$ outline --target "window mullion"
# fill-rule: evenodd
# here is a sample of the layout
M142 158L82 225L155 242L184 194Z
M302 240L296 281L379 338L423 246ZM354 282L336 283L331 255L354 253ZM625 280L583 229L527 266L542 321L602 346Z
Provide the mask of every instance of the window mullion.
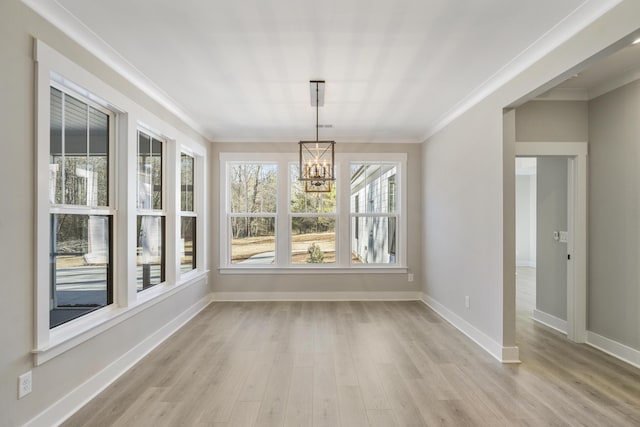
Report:
M277 188L276 249L276 265L280 267L290 265L290 253L291 229L289 215L289 182L290 176L288 163L288 159L281 159L278 163Z
M339 257L338 265L342 267L350 267L351 257L351 245L350 241L351 237L351 219L349 215L350 209L350 180L346 178L351 176L350 171L350 161L339 161L340 172L339 177L343 177L337 181L338 186L338 205L337 205L339 216L339 230L337 230L337 242Z

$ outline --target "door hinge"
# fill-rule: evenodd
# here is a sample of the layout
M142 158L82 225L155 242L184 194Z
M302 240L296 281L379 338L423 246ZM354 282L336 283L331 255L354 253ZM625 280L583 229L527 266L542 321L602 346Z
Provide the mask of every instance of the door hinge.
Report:
M568 261L569 260L571 260L571 256L569 253L567 256Z

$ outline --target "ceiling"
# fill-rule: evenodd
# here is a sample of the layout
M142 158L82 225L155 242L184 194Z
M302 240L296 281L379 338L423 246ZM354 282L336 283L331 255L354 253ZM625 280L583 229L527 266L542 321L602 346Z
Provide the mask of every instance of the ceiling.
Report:
M315 138L315 112L309 101L309 79L326 79L325 106L320 109L320 123L333 127L320 129L320 139L363 142L421 142L442 123L514 75L521 65L534 61L615 5L618 0L330 0L313 2L306 0L208 0L116 0L102 1L72 0L23 0L102 59L143 86L145 90L212 141L292 141Z

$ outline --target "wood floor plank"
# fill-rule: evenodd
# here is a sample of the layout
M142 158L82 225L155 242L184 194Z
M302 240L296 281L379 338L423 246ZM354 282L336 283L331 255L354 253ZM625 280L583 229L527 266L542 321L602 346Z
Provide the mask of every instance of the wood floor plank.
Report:
M252 401L237 401L230 419L226 427L250 427L254 426L260 407L260 402Z
M314 353L313 386L313 426L318 427L335 427L341 425L338 410L337 386L333 358L330 353Z
M392 410L388 409L372 409L367 411L367 417L370 427L392 427L397 426L397 424Z
M285 415L284 427L300 427L312 425L313 407L313 367L299 366L293 368L293 371Z
M283 424L289 391L291 377L293 370L293 356L289 353L279 353L273 363L268 380L264 395L262 399L258 416L255 425L263 427L274 426L280 426Z
M362 398L359 386L354 386L344 385L342 386L338 386L338 398L340 417L342 425L350 427L368 427L367 415Z
M409 392L407 387L394 364L379 364L378 366L384 387L397 420L398 426L424 426L425 424Z

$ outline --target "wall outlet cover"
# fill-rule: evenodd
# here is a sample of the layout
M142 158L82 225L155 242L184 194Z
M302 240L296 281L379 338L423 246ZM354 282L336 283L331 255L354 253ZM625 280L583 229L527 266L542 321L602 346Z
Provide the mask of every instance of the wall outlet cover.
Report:
M24 397L32 392L32 371L28 371L18 377L18 400Z

